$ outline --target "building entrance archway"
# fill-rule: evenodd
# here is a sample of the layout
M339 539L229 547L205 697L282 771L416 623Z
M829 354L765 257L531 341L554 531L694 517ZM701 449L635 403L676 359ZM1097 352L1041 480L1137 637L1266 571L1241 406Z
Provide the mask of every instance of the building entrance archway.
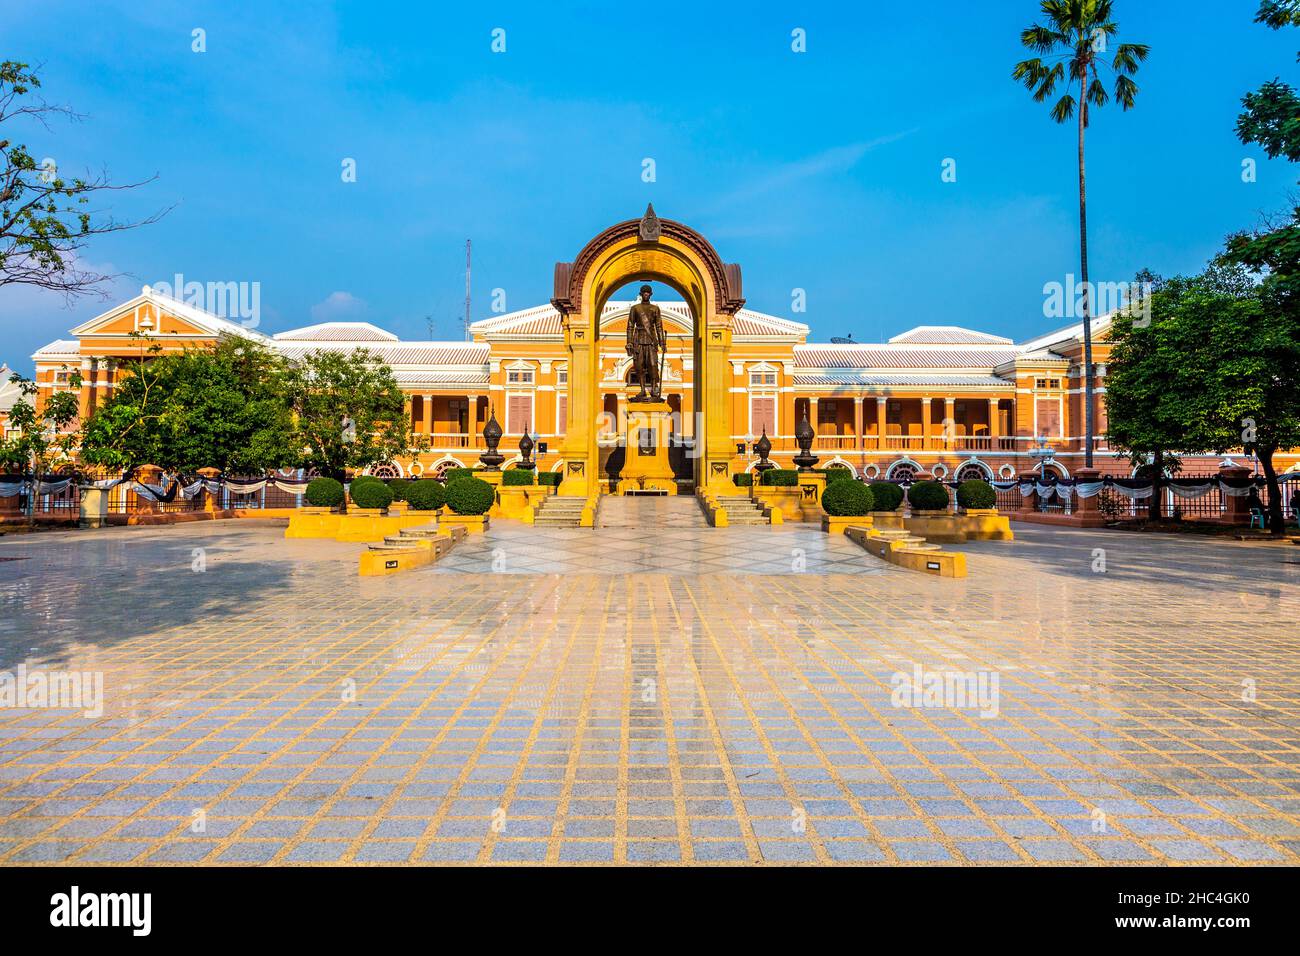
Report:
M614 224L587 243L573 262L556 263L552 303L561 315L569 361L566 433L563 449L566 464L560 494L590 496L600 489L598 427L604 400L598 392L600 379L600 321L606 304L617 289L634 282L658 281L680 294L693 315L693 372L696 416L694 472L696 486L724 493L729 483L729 463L733 454L729 390L731 384L729 359L735 314L743 305L740 266L725 263L702 234L676 221L658 219L650 206L643 217Z

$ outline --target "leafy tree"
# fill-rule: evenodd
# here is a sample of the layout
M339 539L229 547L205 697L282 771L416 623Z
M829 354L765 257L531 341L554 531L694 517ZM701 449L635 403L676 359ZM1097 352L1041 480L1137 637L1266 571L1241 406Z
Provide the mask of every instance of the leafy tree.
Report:
M303 464L317 468L323 475L343 480L348 468L360 469L410 452L410 424L404 396L387 364L364 348L348 353L321 351L308 354L290 368L288 380L296 422L295 448L302 448Z
M1082 311L1084 338L1085 418L1085 466L1092 468L1094 435L1094 370L1092 358L1091 312L1088 255L1085 156L1085 135L1091 107L1103 108L1111 98L1101 77L1104 69L1114 73L1113 96L1124 112L1133 107L1138 88L1133 77L1150 52L1147 44L1119 43L1108 61L1105 55L1109 41L1119 30L1112 18L1112 0L1042 0L1040 6L1046 24L1036 24L1022 31L1021 43L1038 56L1018 62L1011 75L1032 93L1034 101L1041 103L1054 96L1059 85L1066 90L1052 106L1051 117L1060 125L1077 116L1077 156L1079 192L1080 269L1083 288ZM1068 91L1077 84L1078 98Z
M93 236L126 230L157 221L167 210L138 221L118 221L89 207L92 198L110 192L134 188L144 183L114 183L105 175L64 178L51 158L38 161L26 145L11 141L19 123L31 121L48 131L53 118L77 120L83 118L66 107L48 103L39 96L40 78L26 63L9 60L0 62L0 285L26 284L61 292L70 297L100 291L112 277L81 268L78 254Z
M9 380L19 386L23 396L10 408L8 427L17 431L16 438L0 438L0 470L45 476L61 461L70 461L78 444L78 429L73 426L78 422L81 379L79 371L73 369L68 375L68 388L53 390L43 403L37 400L38 389L35 382L15 373Z
M258 342L227 335L210 348L161 354L155 344L147 355L128 363L113 396L93 414L84 432L82 459L88 463L126 469L150 463L172 470L192 471L205 466L236 474L260 474L269 468L296 463L298 456L294 442L294 426L286 390L287 369L282 358Z
M1300 412L1294 383L1300 379L1300 349L1294 325L1268 289L1239 264L1220 259L1199 276L1173 279L1160 285L1151 296L1149 326L1137 323L1132 314L1117 314L1111 329L1112 347L1107 383L1108 435L1111 443L1135 461L1150 461L1141 471L1157 481L1151 515L1159 516L1159 480L1165 469L1178 470L1172 449L1194 454L1222 453L1245 444L1252 447L1262 466L1270 493L1269 520L1275 534L1283 529L1281 492L1272 460L1276 451L1300 445Z

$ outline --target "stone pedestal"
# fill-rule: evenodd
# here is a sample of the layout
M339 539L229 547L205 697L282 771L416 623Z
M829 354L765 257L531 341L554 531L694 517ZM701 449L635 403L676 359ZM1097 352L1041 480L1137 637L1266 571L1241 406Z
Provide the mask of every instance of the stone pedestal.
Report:
M628 402L624 437L625 445L625 459L616 490L619 495L653 492L676 493L677 486L669 460L668 441L672 427L672 413L667 401Z
M205 488L200 495L203 511L211 513L220 510L218 498L210 493ZM220 470L214 467L198 468L198 475L205 480L216 480L220 475Z
M1101 474L1099 470L1092 468L1080 468L1075 471L1075 491L1072 502L1072 513L1082 518L1098 515L1098 496L1083 498L1078 493L1078 485L1082 483L1094 483L1101 480Z
M800 494L799 499L800 508L803 513L803 521L819 521L824 513L821 506L821 497L824 492L826 483L826 476L821 473L810 471L799 471L797 479Z
M1038 510L1039 500L1036 490L1027 495L1022 496L1019 510L1032 512ZM1039 480L1039 476L1035 473L1019 474L1018 480L1022 480L1026 478L1032 479L1035 483Z
M95 529L103 527L107 522L108 500L108 492L102 489L94 488L83 488L80 493L80 511L79 524L80 528Z
M130 510L132 514L155 514L160 512L159 503L145 498L136 492L130 491L131 498ZM162 469L152 465L139 466L135 471L135 480L141 483L156 486L160 484L162 476Z
M1250 521L1249 504L1249 495L1223 495L1224 511L1221 521L1230 524L1248 525ZM1249 478L1252 473L1249 468L1238 466L1220 467L1218 474L1221 480L1237 482Z
M0 518L17 518L21 513L21 495L16 494L9 496L0 496ZM0 482L17 484L22 481L22 476L18 474L0 475Z

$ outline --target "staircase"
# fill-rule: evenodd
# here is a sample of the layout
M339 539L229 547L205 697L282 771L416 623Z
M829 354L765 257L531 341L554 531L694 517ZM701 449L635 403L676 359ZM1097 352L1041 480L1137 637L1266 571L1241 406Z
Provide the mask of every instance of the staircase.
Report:
M770 525L770 520L763 510L761 504L746 496L719 496L716 501L726 512L727 519L729 526L748 525Z
M426 544L431 545L436 559L441 557L468 534L467 529L457 526L441 529L433 525L401 529L398 534L386 536L382 542L368 545L368 551L408 551Z
M546 498L535 514L533 523L536 527L557 528L580 528L581 514L586 504L585 497L551 495Z
M708 524L697 500L692 496L611 496L600 498L595 527L602 528L676 529L692 528L707 528Z

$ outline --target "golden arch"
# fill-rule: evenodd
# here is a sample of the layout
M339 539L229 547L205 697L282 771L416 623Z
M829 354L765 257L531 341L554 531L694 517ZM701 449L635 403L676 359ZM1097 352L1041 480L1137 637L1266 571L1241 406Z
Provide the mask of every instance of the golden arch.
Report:
M623 221L607 229L588 242L573 262L556 264L553 305L560 311L570 356L566 432L563 453L567 463L561 494L591 496L598 489L596 432L600 321L606 302L616 290L633 281L658 281L678 291L694 316L694 371L696 408L702 419L697 430L696 484L723 492L729 481L728 468L732 455L729 393L730 369L728 362L734 315L743 306L740 267L723 261L711 244L698 232L676 221L656 219L650 208L644 218Z

